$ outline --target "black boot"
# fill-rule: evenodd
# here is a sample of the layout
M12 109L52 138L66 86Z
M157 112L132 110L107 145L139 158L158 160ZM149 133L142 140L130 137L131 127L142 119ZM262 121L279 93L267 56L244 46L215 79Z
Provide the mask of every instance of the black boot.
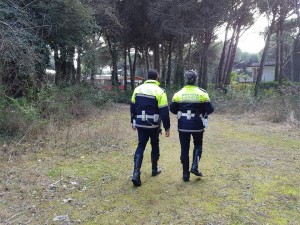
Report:
M201 158L202 151L201 147L196 148L194 149L193 160L192 167L190 172L197 176L202 176L202 174L198 169L198 165Z
M159 155L153 155L151 154L152 170L152 176L156 176L160 174L161 172L161 171L158 167L158 163Z
M181 161L183 168L183 180L184 182L188 182L190 178L189 165L189 159L181 159Z
M134 169L132 179L132 183L133 181L134 186L141 186L140 174L140 170L142 163L143 159L143 155L138 155L140 154L136 155L135 154L134 161Z

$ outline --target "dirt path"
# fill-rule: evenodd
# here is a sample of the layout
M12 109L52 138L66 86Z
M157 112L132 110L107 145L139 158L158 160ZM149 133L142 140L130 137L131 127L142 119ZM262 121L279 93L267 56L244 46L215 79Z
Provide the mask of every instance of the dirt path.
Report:
M159 163L163 173L156 177L151 177L150 151L149 144L146 151L142 169L142 187L134 188L131 182L134 149L136 148L137 134L129 128L129 107L125 105L113 105L103 110L96 116L70 126L58 133L52 133L49 128L47 140L25 143L17 147L13 151L23 156L12 157L2 152L0 163L0 224L219 224L299 224L300 218L300 149L300 131L287 126L238 117L233 117L215 114L210 117L209 127L205 133L203 158L200 166L204 175L201 179L191 176L191 181L187 183L182 182L179 144L175 116L172 115L171 137L167 138L161 135L161 157Z

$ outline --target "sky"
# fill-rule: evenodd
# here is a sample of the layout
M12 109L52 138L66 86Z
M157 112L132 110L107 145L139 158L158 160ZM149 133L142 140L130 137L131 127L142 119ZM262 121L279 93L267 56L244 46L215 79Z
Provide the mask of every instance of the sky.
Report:
M263 49L265 43L264 38L260 33L264 31L264 29L267 25L267 21L266 18L262 17L260 17L251 28L250 28L241 36L239 41L238 46L243 52L256 53L257 53Z
M244 52L254 53L258 53L263 49L265 42L264 38L260 33L264 31L265 27L267 27L267 19L264 17L259 17L253 25L247 30L243 33L239 40L238 47L239 48ZM222 41L224 40L225 30L225 26L222 26L217 32L218 40ZM229 38L230 34L229 32L228 36Z

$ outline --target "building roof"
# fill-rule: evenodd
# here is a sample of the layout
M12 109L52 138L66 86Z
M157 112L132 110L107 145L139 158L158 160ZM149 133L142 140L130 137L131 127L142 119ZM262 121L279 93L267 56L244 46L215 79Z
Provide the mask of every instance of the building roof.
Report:
M275 66L275 61L268 61L264 63L264 66ZM258 62L254 63L250 64L252 65L246 66L249 67L260 67L260 63Z
M111 80L111 75L109 74L105 74L101 75L95 75L95 80ZM138 80L143 80L143 78L139 76L135 76L135 78L133 79ZM124 77L120 75L118 75L118 79L122 80L123 78L124 80ZM130 76L128 76L127 78L129 81L130 77Z

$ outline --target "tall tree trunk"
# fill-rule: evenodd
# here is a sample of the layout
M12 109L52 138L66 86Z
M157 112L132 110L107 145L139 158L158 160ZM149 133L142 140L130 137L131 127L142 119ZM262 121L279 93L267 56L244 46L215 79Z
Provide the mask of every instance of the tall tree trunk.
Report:
M167 55L166 51L167 53L166 48L166 42L163 42L161 49L161 58L162 66L161 77L160 81L162 86L165 87L166 85L166 56L167 58L166 54Z
M159 43L157 39L154 44L154 69L156 69L159 73L160 71L160 57L159 50L160 52Z
M61 80L65 83L66 83L67 73L66 69L67 65L67 55L66 50L63 46L63 48L61 48L61 53L60 51L61 57L60 55L61 67L61 76L62 74L61 78L62 78Z
M136 64L138 51L138 47L136 43L135 45L134 59L133 64L133 80L134 80L136 72Z
M66 83L69 84L74 84L75 82L75 76L74 69L75 71L74 64L74 59L75 51L75 47L69 47L71 48L67 48L66 57Z
M117 62L115 54L115 49L112 51L114 52L112 56L112 75L111 73L112 77L112 86L116 86L117 88L118 84L118 77L117 66Z
M232 35L230 39L229 44L227 51L226 60L223 70L222 75L223 73L222 82L225 87L230 81L230 77L227 77L227 72L229 67L231 55L232 55L232 51L234 43L235 36L236 30L236 25L233 30Z
M201 54L199 54L199 63L198 78L198 85L199 87L203 87L203 68L204 62L203 64L204 60L203 51L202 49Z
M299 77L300 75L300 73L298 73L298 80L295 72L295 68L297 65L296 60L295 60L297 52L297 48L300 38L300 30L299 30L294 40L290 50L290 65L291 81L293 82L300 81ZM298 72L300 72L299 70Z
M82 47L79 47L78 50L77 64L76 75L76 82L77 84L80 83L81 79L81 61Z
M277 9L276 7L273 11L273 15L271 24L266 38L265 45L261 59L256 81L254 92L254 94L255 98L258 94L259 87L262 79L262 75L263 73L266 56L268 51L271 37L275 23L275 21L277 13Z
M192 36L190 39L188 51L187 57L188 61L187 59L188 63L187 68L190 69L191 69L191 52L192 40Z
M278 84L281 85L282 85L283 79L283 67L284 55L283 46L284 48L283 39L283 29L284 19L286 15L285 14L284 6L283 6L281 2L280 6L280 10L279 25L278 29L279 31L279 41L280 39L279 46L279 71Z
M145 51L145 55L146 67L147 72L148 71L150 67L149 58L148 46L147 48L146 46L144 53Z
M93 84L95 80L96 70L95 58L93 58L91 62L91 70L90 79Z
M298 56L299 57L294 56L297 54L297 49L299 45L300 33L300 13L299 4L298 0L296 0L294 1L295 7L295 11L297 15L297 20L298 32L294 41L293 44L291 52L291 79L293 82L300 81L300 73L299 68L296 72L295 68L297 65L297 61L299 61L295 59L300 57Z
M208 64L207 55L206 53L203 58L203 62L202 69L203 70L202 74L203 78L202 87L203 89L207 89L208 85L208 81L207 68Z
M61 63L58 51L58 47L56 46L55 45L54 51L54 55L55 69L56 73L55 74L55 83L58 87L60 85L61 81Z
M177 60L174 80L174 84L182 86L184 83L184 79L183 75L184 71L183 54L183 51L184 45L183 41L178 41L178 47Z
M234 42L232 48L232 53L231 51L228 67L226 73L226 85L230 85L230 76L232 71L235 58L236 54L237 46L239 41L241 29L242 23L241 25L241 21L239 21L237 25L237 27L235 35Z
M168 51L168 66L166 80L166 87L169 87L170 86L171 76L172 64L171 66L172 62L172 44L173 40L172 38L169 42Z
M279 79L279 71L280 55L280 38L279 29L276 29L276 53L275 68L275 81L278 81Z
M124 90L127 90L127 49L128 48L124 47L124 57L123 55L124 59Z
M228 42L227 38L228 36L229 24L227 24L225 32L224 44L222 50L221 56L218 67L216 79L216 83L218 87L222 87L223 86L222 84L223 76L224 66L226 50Z
M128 49L128 58L129 62L130 74L130 82L131 90L134 90L135 87L134 82L134 75L132 61L130 53L130 46Z
M204 41L205 39L203 46L203 59L202 70L203 82L202 87L205 89L207 89L208 85L208 76L207 72L208 62L207 56L208 58L208 50L211 43L212 37L212 30L211 32L208 28L207 30L206 28L204 36Z
M118 55L117 54L116 44L115 41L111 41L110 37L108 36L107 35L107 40L112 61L112 67L111 82L112 86L116 86L117 87L119 83L118 80L117 62Z

